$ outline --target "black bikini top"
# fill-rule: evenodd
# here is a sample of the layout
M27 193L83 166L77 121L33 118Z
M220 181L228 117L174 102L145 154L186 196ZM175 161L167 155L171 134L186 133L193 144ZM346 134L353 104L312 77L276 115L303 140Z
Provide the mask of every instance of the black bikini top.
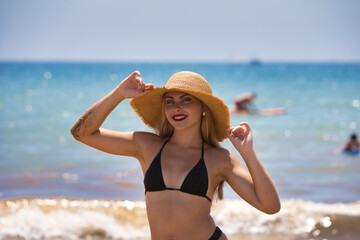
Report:
M167 139L147 170L144 177L145 193L150 192L170 190L175 190L183 192L194 195L200 196L205 198L211 202L211 199L206 195L208 187L208 176L206 167L203 156L204 154L204 141L202 144L202 149L201 158L198 162L190 171L185 178L182 184L180 189L167 187L164 182L161 166L161 154L163 149L167 143L171 138Z

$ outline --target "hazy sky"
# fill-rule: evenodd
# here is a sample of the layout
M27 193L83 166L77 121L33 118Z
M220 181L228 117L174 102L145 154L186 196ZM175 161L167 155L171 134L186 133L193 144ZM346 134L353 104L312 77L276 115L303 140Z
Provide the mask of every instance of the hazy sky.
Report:
M127 0L0 0L0 60L103 61L243 61L255 58L266 61L360 61L360 1L356 0L224 0Z

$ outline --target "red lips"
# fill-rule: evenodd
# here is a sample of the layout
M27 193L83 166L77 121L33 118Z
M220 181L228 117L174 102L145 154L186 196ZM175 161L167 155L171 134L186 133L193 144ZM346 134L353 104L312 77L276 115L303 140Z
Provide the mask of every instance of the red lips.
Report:
M178 121L176 122L182 121L187 118L187 115L181 114L176 114L178 115L173 115L172 117L174 121Z

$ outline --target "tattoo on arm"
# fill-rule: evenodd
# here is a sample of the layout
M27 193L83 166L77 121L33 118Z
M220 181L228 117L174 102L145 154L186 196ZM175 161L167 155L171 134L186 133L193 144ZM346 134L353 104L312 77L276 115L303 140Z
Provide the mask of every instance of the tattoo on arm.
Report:
M71 130L72 135L75 137L80 137L82 131L83 133L84 131L84 129L94 124L92 124L90 119L92 119L96 120L93 109L91 109L89 110L83 114L75 124Z

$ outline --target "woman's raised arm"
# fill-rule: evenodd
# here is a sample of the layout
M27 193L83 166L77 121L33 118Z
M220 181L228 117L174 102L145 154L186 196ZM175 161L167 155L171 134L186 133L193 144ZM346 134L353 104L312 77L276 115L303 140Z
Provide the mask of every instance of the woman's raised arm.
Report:
M252 137L252 132L250 126L246 123L243 122L240 127L232 127L227 130L228 136L234 146L239 152L243 158L248 168L249 172L243 167L238 159L232 154L230 156L230 162L227 169L224 172L224 178L239 196L256 208L268 214L274 214L280 210L280 200L275 186L270 176L265 169L256 154L253 148ZM241 127L245 125L245 128Z
M152 88L153 84L144 84L143 79L139 77L141 72L135 71L121 82L116 88L92 106L78 119L71 129L71 133L75 139L83 143L100 150L106 152L119 155L125 155L140 158L139 148L136 136L133 132L124 133L100 128L107 117L121 101L127 98L133 98L147 94L151 90L143 90L146 88Z

